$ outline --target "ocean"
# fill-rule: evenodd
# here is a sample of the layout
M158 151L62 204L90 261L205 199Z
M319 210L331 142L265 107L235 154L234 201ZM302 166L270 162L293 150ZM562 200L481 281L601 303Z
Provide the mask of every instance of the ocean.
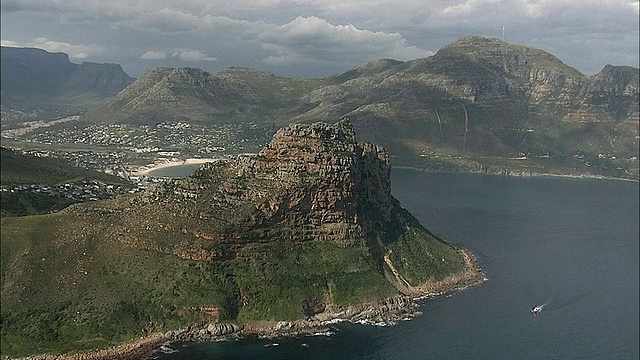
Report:
M234 340L211 343L173 343L168 346L175 352L154 354L154 358L165 360L298 359L310 360L321 359L639 359L639 184L635 182L595 179L576 179L552 177L506 177L476 174L436 174L395 168L392 172L392 192L433 234L472 250L486 273L487 280L481 284L450 295L420 301L422 316L387 327L346 324L335 325L331 333L272 340ZM529 309L539 305L545 306L539 314L533 315Z

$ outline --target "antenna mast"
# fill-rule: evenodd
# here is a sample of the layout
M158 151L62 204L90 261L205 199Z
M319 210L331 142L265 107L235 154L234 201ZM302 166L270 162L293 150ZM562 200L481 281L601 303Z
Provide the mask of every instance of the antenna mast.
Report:
M505 37L506 25L503 25L502 28L502 41L506 40L505 39Z

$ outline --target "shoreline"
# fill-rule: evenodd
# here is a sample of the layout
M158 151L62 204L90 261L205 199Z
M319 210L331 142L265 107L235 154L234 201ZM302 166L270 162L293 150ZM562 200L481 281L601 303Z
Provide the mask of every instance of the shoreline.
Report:
M524 178L529 177L548 177L557 178L580 179L613 180L640 183L640 179L624 178L599 175L589 174L568 174L546 173L532 173L505 171L507 172L492 172L461 170L462 171L450 170L438 171L414 166L392 165L392 168L413 170L427 173L446 174L483 174L495 176L516 177ZM166 168L184 165L192 165L209 163L221 160L223 158L189 158L182 160L174 158L146 165L136 167L129 173L133 176L147 176L154 171Z
M418 301L429 299L464 290L487 280L474 256L469 250L453 245L462 253L465 261L465 267L461 272L450 275L441 280L410 287L407 295L400 292L396 296L371 302L347 306L330 306L322 312L316 314L305 320L279 321L251 321L241 325L226 323L194 324L183 329L168 331L164 333L154 333L136 340L100 350L70 354L56 355L37 355L15 358L21 360L111 360L142 359L150 356L164 346L176 341L195 342L212 342L230 338L241 339L274 339L299 336L333 335L330 325L343 322L366 325L388 326L400 321L417 317L423 314L419 309Z
M120 360L141 359L150 355L154 352L167 341L166 337L161 333L154 333L149 335L141 337L131 342L127 342L107 348L99 350L69 354L55 355L36 355L25 357L15 358L19 360ZM6 359L15 359L10 357L6 357Z
M147 176L151 173L157 170L178 166L185 165L192 165L203 164L211 162L218 161L218 158L189 158L183 160L173 159L155 163L138 167L132 170L131 173L132 176Z
M459 272L448 276L441 280L407 288L398 289L398 295L388 298L356 305L342 306L328 306L323 312L315 314L305 320L279 321L251 321L241 325L229 324L215 324L216 329L222 328L227 329L238 328L238 331L230 331L217 335L221 332L210 331L214 325L210 324L192 325L185 329L167 332L165 336L169 342L176 341L217 341L230 338L243 339L247 338L266 339L273 339L306 335L312 336L317 334L328 335L332 333L330 325L343 322L349 323L386 326L400 321L417 317L422 315L417 302L464 290L482 283L487 280L480 266L470 251L452 244L463 256L465 263L465 268Z
M532 178L539 177L566 178L571 179L583 179L606 180L611 180L631 182L640 182L640 179L621 178L615 177L609 177L601 175L579 174L581 175L565 174L543 173L515 173L509 172L505 173L493 172L471 171L465 170L457 171L453 170L449 171L443 171L431 170L423 168L410 166L392 166L392 168L411 170L428 173L441 174L479 174L495 176L514 177L524 178L528 177Z

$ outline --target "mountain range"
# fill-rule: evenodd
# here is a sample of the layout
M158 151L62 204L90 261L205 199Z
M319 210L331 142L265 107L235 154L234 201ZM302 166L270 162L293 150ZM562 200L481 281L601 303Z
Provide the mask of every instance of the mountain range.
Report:
M586 76L545 51L512 44L500 40L473 36L462 38L440 49L434 56L404 62L388 59L373 61L334 76L316 79L298 79L281 77L259 70L235 67L215 73L193 68L157 68L150 70L111 99L83 116L82 121L139 124L180 121L214 126L227 123L250 123L271 129L288 124L349 118L361 139L378 143L388 148L396 165L417 166L433 170L464 170L493 172L590 174L634 178L638 178L639 68L607 65L598 74ZM274 130L268 130L265 141Z
M498 39L470 36L451 42L432 56L405 62L388 59L380 59L332 76L312 79L289 78L254 69L233 67L214 73L194 68L153 68L134 81L116 64L71 64L66 54L53 54L37 49L2 48L2 102L3 121L38 117L38 113L59 115L85 111L80 122L129 124L134 126L173 122L190 123L213 129L225 124L246 124L262 136L264 144L278 127L293 123L306 123L349 118L361 140L376 142L389 149L394 165L412 166L437 171L470 171L524 174L550 173L638 178L639 70L633 67L607 65L596 75L585 75L545 51L508 43Z
M64 53L51 53L41 49L29 48L16 48L3 46L0 51L1 57L1 80L0 78L3 122L48 119L75 114L92 108L116 94L135 80L126 74L119 64L102 64L87 62L76 64L69 61L69 56Z

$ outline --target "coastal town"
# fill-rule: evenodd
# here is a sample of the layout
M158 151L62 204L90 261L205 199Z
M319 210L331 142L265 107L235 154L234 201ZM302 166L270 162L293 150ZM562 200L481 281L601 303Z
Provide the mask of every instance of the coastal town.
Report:
M98 181L83 181L79 183L67 183L55 186L48 186L35 184L27 185L0 186L0 191L16 194L25 193L44 195L63 198L78 202L87 201L93 201L111 199L121 194L138 191L142 188L108 184Z
M108 124L88 124L79 122L77 116L65 121L64 127L59 121L24 123L19 128L3 129L1 137L28 144L40 144L54 149L63 148L90 150L94 152L111 152L110 160L123 158L126 153L133 157L142 154L179 154L189 157L197 157L253 151L266 143L270 134L265 133L264 129L258 130L256 124L234 124L200 125L177 122L173 123L161 123L154 125ZM71 155L72 151L67 151L67 155Z
M132 182L142 189L154 183L146 178L153 169L169 165L178 165L205 162L247 152L255 152L267 142L267 132L257 130L255 124L225 124L209 127L178 122L152 125L98 124L81 124L77 115L67 118L45 122L41 121L24 123L19 127L2 130L3 145L27 155L61 159L75 166L114 175ZM23 189L12 189L18 191Z

